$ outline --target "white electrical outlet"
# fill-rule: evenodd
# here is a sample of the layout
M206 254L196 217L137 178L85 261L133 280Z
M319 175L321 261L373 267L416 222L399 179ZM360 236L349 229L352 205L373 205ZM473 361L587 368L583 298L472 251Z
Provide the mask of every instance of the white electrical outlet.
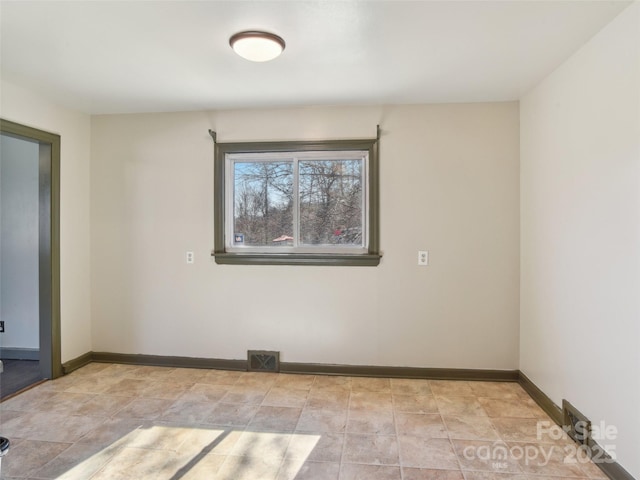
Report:
M194 252L192 251L187 251L186 254L186 263L191 264L195 263L194 262Z
M421 266L428 266L428 251L418 251L418 265Z

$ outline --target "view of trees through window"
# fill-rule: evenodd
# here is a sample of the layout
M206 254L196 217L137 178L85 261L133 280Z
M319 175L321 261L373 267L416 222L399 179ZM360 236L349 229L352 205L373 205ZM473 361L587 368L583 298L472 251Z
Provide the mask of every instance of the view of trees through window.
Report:
M265 247L337 245L350 246L363 246L363 218L364 206L363 193L364 159L313 159L258 161L234 161L233 166L234 185L233 202L234 238L232 244L236 246Z

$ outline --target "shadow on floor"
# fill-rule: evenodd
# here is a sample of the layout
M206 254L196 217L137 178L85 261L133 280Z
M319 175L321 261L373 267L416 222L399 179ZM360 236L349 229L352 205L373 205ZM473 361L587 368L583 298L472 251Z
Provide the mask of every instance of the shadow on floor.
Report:
M4 370L0 375L0 399L3 399L43 379L40 369L39 361L35 360L8 360L2 359Z

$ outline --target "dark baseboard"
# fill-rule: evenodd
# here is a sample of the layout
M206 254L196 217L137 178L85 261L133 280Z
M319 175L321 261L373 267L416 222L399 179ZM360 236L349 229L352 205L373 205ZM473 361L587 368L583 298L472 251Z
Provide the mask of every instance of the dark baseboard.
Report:
M562 409L558 406L538 387L523 373L520 370L519 375L518 382L522 387L532 398L551 418L557 425L562 426L564 421ZM610 479L617 480L635 480L634 477L608 455L601 446L591 439L588 445L592 454L592 458L600 460L596 464Z
M247 360L236 360L205 358L181 357L149 355L137 354L127 354L100 352L91 352L92 361L102 363L116 363L138 365L157 366L212 369L233 370L246 371L247 367Z
M40 358L40 353L39 349L23 348L4 348L4 347L0 349L0 358L8 360L32 360L38 361Z
M281 373L313 374L328 375L358 376L375 377L446 380L497 381L518 381L519 375L518 370L492 370L470 369L425 368L413 367L375 366L351 365L314 364L301 363L281 362L280 367Z
M92 352L88 352L76 358L62 364L63 374L65 375L70 373L92 362L93 360L92 356Z
M551 418L556 424L561 426L563 421L563 416L561 408L558 406L522 372L520 370L519 375L518 382L521 386L532 398Z
M450 380L493 381L518 382L521 374L516 370L449 369L441 368L430 368L383 366L345 365L336 364L320 364L280 362L280 373L379 377ZM247 371L247 360L239 360L204 358L159 356L157 355L127 354L104 352L89 352L63 364L65 375L91 362L192 368L204 368L241 371Z
M616 480L635 480L635 478L607 454L601 446L592 440L589 444L590 449L592 453L592 458L600 459L596 464L603 472L606 475L611 479Z

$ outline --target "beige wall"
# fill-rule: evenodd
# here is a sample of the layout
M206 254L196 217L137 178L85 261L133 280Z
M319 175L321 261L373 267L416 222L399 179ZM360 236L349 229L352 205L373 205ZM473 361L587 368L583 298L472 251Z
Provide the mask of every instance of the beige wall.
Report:
M618 428L617 438L598 440L603 445L612 445L622 466L640 479L640 347L640 4L636 3L625 11L521 101L521 304L520 369L559 405L565 397L595 423L605 422Z
M93 351L245 359L248 348L281 350L282 361L432 367L518 369L519 226L518 103L464 105L320 108L97 116L92 118L91 218ZM349 138L374 137L377 123L382 126L381 155L381 242L384 255L379 268L216 265L209 256L213 245L213 144L206 130L216 129L220 141ZM430 250L430 267L417 267L418 249ZM185 264L186 250L195 251L195 265Z
M90 235L89 220L90 123L89 116L62 108L13 83L3 80L0 89L0 116L5 119L61 135L61 236L60 240L61 272L61 304L62 362L70 360L91 350L90 293Z

